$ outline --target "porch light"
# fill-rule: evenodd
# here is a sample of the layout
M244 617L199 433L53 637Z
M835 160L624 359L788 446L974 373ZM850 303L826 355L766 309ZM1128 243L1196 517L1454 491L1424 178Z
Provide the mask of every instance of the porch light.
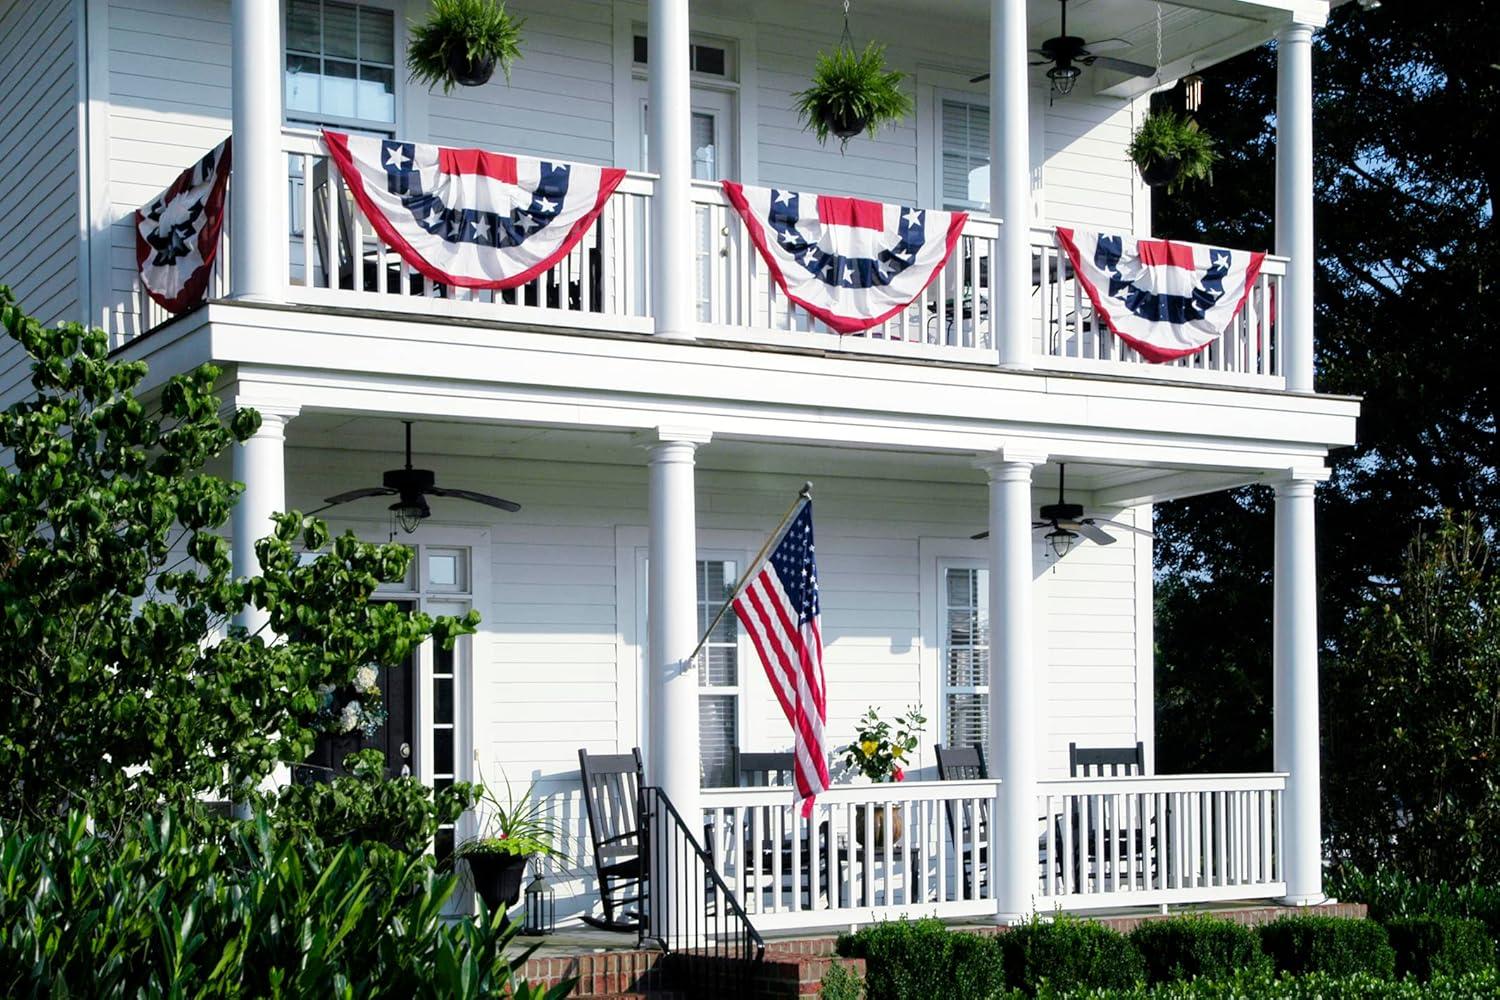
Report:
M1070 551L1073 541L1077 536L1076 532L1060 527L1055 527L1052 531L1048 532L1045 536L1055 556L1060 559Z
M1046 75L1051 81L1053 91L1058 95L1066 97L1071 93L1078 78L1081 74L1081 69L1075 65L1060 62L1047 71Z
M524 890L524 919L522 933L535 936L550 934L555 930L555 891L545 880L540 870L536 870L535 879Z
M424 502L419 500L415 502L408 502L404 501L391 505L390 509L396 521L404 532L408 534L414 533L421 521L429 515L430 511Z

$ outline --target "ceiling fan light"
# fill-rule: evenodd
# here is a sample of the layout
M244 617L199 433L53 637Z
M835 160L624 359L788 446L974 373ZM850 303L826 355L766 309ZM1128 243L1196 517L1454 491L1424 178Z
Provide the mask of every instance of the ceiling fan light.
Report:
M396 521L403 531L408 534L414 533L422 520L429 516L430 511L424 503L400 502L389 507Z
M1057 64L1045 73L1051 82L1053 91L1060 96L1068 96L1073 90L1076 82L1082 71L1078 66L1070 64Z
M1058 526L1044 536L1056 557L1060 560L1070 551L1074 541L1079 536L1073 531Z

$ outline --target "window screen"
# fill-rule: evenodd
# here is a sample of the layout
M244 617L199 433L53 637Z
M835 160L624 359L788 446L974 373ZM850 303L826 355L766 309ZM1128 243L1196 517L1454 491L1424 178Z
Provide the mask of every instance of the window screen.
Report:
M989 112L985 105L945 98L941 103L942 177L942 199L945 208L987 209L989 196Z
M285 109L289 119L391 125L395 120L395 14L390 10L325 0L286 0Z
M944 738L947 746L981 745L988 758L988 669L989 663L988 570L970 567L946 567L943 574Z

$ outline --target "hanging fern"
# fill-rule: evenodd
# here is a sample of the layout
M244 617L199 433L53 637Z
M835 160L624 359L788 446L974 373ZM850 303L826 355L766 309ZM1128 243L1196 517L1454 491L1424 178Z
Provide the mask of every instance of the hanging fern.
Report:
M430 12L426 20L411 25L407 57L407 67L412 81L429 87L441 83L445 94L461 81L455 77L453 67L457 64L499 64L508 82L512 65L520 56L521 29L525 21L508 13L502 0L432 0Z
M819 53L810 88L794 94L797 110L804 129L812 129L820 143L826 144L830 134L839 134L843 145L858 131L864 131L873 137L882 126L899 122L912 112L913 100L902 89L906 73L886 68L884 46L871 41L862 53L843 43L830 53Z
M1170 110L1150 112L1142 121L1132 138L1126 153L1143 171L1157 163L1176 161L1176 172L1167 185L1168 193L1174 193L1189 183L1212 182L1212 167L1219 157L1212 137L1202 130L1193 118Z

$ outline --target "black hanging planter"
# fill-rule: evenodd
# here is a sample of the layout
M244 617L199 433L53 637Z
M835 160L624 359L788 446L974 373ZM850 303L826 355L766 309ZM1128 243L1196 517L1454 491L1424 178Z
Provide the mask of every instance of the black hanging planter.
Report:
M838 113L830 116L827 124L831 132L840 139L846 141L866 131L869 125L869 120L867 116L852 115L844 113Z
M1155 188L1166 187L1174 181L1180 168L1180 158L1175 157L1160 157L1143 164L1139 163L1137 165L1142 178L1148 186Z
M464 52L455 50L448 53L446 57L447 68L451 78L462 86L477 87L486 84L491 78L496 66L496 59L493 55L478 60L472 59Z
M491 912L507 910L519 900L524 873L530 856L504 853L475 852L464 855L464 859L468 864L475 888Z

